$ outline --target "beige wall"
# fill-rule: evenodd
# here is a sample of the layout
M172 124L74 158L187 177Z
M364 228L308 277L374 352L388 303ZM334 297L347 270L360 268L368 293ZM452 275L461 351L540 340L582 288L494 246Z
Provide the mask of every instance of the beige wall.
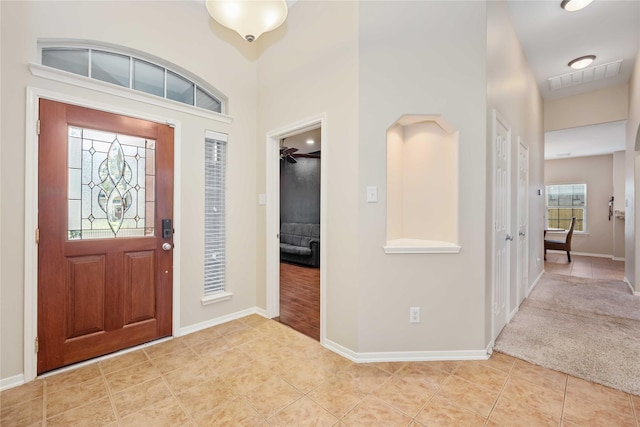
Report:
M358 267L358 352L397 351L484 350L484 277L484 229L486 219L482 208L486 201L485 139L486 81L484 72L486 49L486 5L482 2L428 2L399 1L395 2L361 2L359 14L359 144L356 164L358 169L357 205ZM460 254L385 254L386 182L385 130L404 114L438 114L459 131L459 181L458 220ZM379 203L366 203L365 188L370 185L379 186ZM422 319L420 324L409 324L409 308L413 306L421 307Z
M613 179L614 211L625 211L625 151L613 152ZM625 259L625 235L624 231L625 225L625 219L617 218L612 218L614 230L613 243L613 255L614 259Z
M543 189L544 164L543 101L536 83L514 29L504 2L490 1L487 7L487 114L486 118L487 126L486 139L490 144L492 127L492 110L497 109L512 128L512 160L511 164L512 176L512 214L511 218L512 234L517 235L517 168L518 136L529 147L529 186L527 194L529 199L529 264L528 268L529 286L538 278L543 268L542 258L543 198L537 194L537 189ZM516 291L517 244L511 244L510 312L517 308ZM490 307L491 299L491 271L493 258L489 256L486 260L486 323L487 343L489 339L491 315ZM485 228L487 252L491 252L493 224L491 220L492 205L490 201L486 205L486 214L489 219ZM492 175L492 149L487 151L487 177ZM493 193L490 180L487 180L487 200L492 201Z
M178 154L182 177L175 190L180 193L181 221L174 224L182 242L175 250L182 263L178 281L180 288L180 327L186 327L255 306L255 264L246 260L255 258L254 247L245 243L255 240L255 170L248 166L255 164L256 82L255 47L247 44L234 34L212 23L203 5L195 2L153 2L106 2L3 2L0 6L2 20L1 55L1 160L2 182L0 208L2 242L1 300L0 379L19 376L23 371L23 307L25 254L25 92L29 86L112 106L120 110L170 118L182 123ZM69 38L93 40L127 46L166 59L199 76L229 97L233 123L229 125L150 105L36 77L30 74L26 64L38 62L36 43L39 38ZM228 210L234 214L228 216L228 289L234 293L232 300L205 307L201 306L203 267L203 143L205 128L229 134L228 163Z
M586 253L613 256L613 219L609 222L608 215L608 202L613 193L613 155L598 156L550 160L545 161L545 185L558 184L587 183L587 234L574 233L572 243L572 251Z
M629 86L625 84L606 88L597 91L556 99L549 99L544 101L544 131L549 131L622 120L626 120L628 112Z
M640 212L640 207L636 204L640 203L640 197L636 197L636 192L640 187L640 168L638 164L638 151L640 151L640 50L636 58L634 70L629 83L629 94L626 153L625 159L626 167L625 193L626 197L625 204L626 213L625 220L625 276L635 288L636 292L640 291L640 283L636 282L640 275L640 263L636 259L636 254L640 253L640 240L636 235L636 230L640 230L640 218L635 216L635 212Z
M357 349L357 304L358 282L357 274L358 256L357 250L358 162L358 6L358 2L303 1L290 8L287 22L275 31L265 34L257 41L262 44L258 64L258 128L252 148L256 153L257 193L265 193L266 168L265 151L266 134L273 130L322 113L326 113L326 126L322 143L323 161L328 171L327 182L327 222L326 227L327 241L322 243L327 249L327 304L326 335L328 339L351 349ZM266 252L265 209L260 205L257 216L256 259L258 276L256 284L257 302L260 307L266 307Z

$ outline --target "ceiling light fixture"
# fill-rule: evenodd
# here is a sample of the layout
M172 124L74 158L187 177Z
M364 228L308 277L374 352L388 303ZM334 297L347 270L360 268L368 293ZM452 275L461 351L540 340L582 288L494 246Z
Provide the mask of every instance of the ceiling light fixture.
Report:
M574 69L580 70L592 64L596 57L595 55L587 55L575 59L569 62L568 66Z
M313 139L309 139L305 141L307 142L306 143L310 145L314 144L314 140Z
M561 3L561 7L565 10L571 12L577 11L582 9L588 6L594 0L563 0Z
M206 7L208 12L212 18L222 25L235 31L248 41L252 42L265 32L270 31L280 26L285 20L287 16L287 5L285 0L206 0Z

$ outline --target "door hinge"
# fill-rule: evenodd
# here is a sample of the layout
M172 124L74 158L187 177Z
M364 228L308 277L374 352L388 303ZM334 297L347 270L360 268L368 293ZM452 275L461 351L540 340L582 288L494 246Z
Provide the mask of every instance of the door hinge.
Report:
M35 234L35 238L36 244L39 244L40 235L39 228L37 228Z
M39 351L39 344L38 337L35 337L35 353L38 353Z
M36 123L36 127L37 135L40 135L41 127L41 123L39 119L38 119Z

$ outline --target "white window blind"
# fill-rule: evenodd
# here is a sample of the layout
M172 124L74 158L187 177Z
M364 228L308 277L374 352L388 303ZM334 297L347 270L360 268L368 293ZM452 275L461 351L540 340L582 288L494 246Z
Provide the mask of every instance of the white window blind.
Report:
M226 156L226 135L208 132L205 141L205 220L204 233L205 239L204 297L224 292L225 288L225 182Z

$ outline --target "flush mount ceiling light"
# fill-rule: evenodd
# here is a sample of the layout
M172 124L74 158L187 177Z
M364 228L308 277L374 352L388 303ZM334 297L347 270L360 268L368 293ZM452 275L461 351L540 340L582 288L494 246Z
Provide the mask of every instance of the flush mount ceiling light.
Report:
M287 16L287 5L285 0L206 0L206 7L208 12L212 18L222 25L235 31L248 41L252 42L265 32L270 31L280 26L285 20Z
M595 55L587 55L575 59L569 62L568 65L570 67L577 70L582 69L592 64L596 57Z
M572 12L580 10L584 8L590 4L594 0L563 0L561 3L561 7L567 11Z

